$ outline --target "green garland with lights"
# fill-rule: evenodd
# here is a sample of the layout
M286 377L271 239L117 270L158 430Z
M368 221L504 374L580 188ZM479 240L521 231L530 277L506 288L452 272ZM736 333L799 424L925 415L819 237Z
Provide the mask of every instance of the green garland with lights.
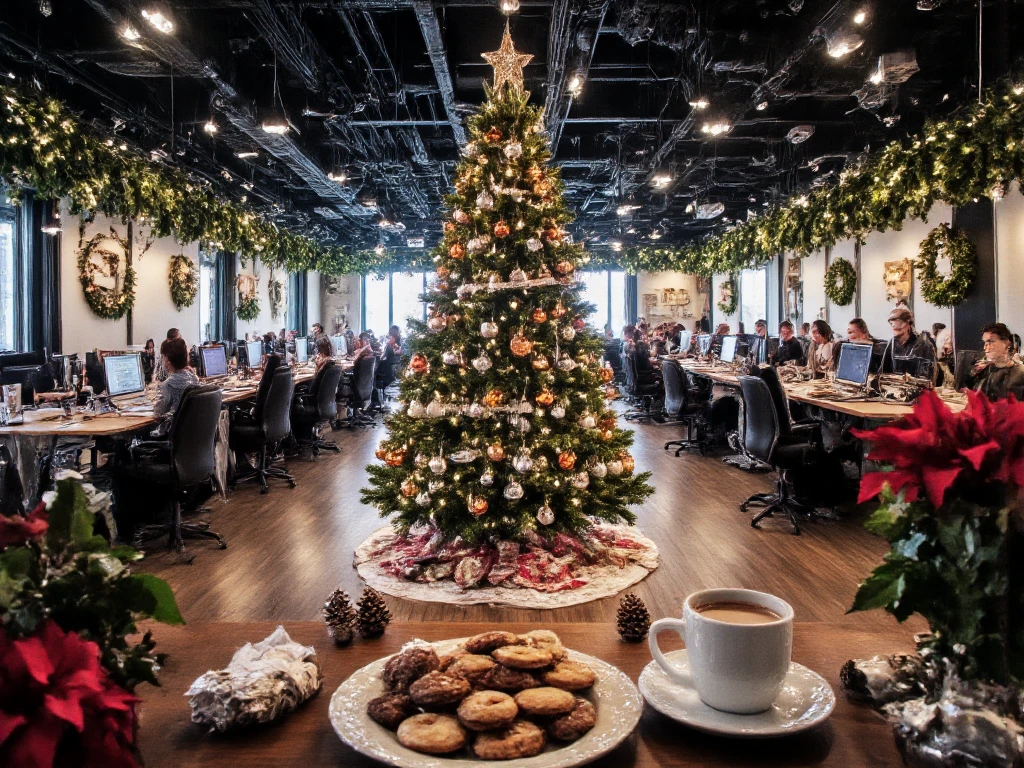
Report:
M172 257L169 264L168 277L171 298L178 311L184 308L192 306L198 293L199 285L199 277L193 261L182 253Z
M731 277L722 283L720 289L725 293L728 286L727 298L717 303L716 306L725 316L731 316L735 314L738 306L737 283L735 277Z
M973 284L977 269L977 259L973 245L963 232L956 230L945 224L941 224L930 232L920 246L919 258L915 266L920 282L922 297L930 304L941 307L954 307L961 303ZM951 272L948 278L941 275L937 268L937 259L942 252L950 259Z
M127 239L121 237L112 226L109 234L98 233L84 243L80 241L77 264L79 275L79 281L82 286L85 299L92 312L104 319L119 320L134 306L136 274L132 266L126 263L123 281L119 292L96 284L95 279L97 272L116 279L119 271L121 257L129 252L130 245ZM118 254L102 245L109 240L114 240L123 250L124 254ZM103 267L92 260L95 255L103 260Z
M236 316L243 321L250 322L258 318L260 311L260 306L258 298L255 294L248 297L240 297L236 309Z
M857 273L852 263L843 258L837 258L829 266L825 274L825 294L829 301L838 306L847 306L853 302L858 280Z

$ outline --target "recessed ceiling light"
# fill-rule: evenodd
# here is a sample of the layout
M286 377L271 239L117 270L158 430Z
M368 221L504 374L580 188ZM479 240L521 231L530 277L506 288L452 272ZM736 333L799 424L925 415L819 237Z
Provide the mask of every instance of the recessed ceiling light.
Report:
M768 103L767 101L763 101L758 104L757 103L756 109L759 111L763 111L768 108Z
M258 157L259 153L256 151L243 151L236 153L236 157L240 159L250 159Z
M865 11L861 10L854 15L853 19L854 23L858 24L862 24L866 21L867 15Z
M156 29L162 33L169 34L173 31L174 27L173 23L159 12L155 11L142 10L141 15L146 20Z
M689 102L689 105L694 109L699 110L703 110L708 108L709 102L707 98L703 97L700 97L696 99Z
M267 117L262 124L262 129L265 133L278 136L283 135L288 132L289 128L287 120L283 114L275 113Z
M657 187L662 187L666 186L671 183L673 177L669 174L656 174L652 180L653 184Z
M120 31L123 38L129 41L136 41L140 39L141 35L137 29L131 25L127 25Z
M509 14L513 13L519 10L520 6L520 0L501 0L500 5L500 9L502 13Z
M731 125L726 122L717 122L715 123L705 123L702 128L702 132L709 134L713 136L717 136L729 132L731 129Z
M204 124L203 129L207 134L214 134L218 132L218 127L212 118Z
M336 174L332 172L328 174L328 179L337 183L342 184L347 181L347 173L341 172Z

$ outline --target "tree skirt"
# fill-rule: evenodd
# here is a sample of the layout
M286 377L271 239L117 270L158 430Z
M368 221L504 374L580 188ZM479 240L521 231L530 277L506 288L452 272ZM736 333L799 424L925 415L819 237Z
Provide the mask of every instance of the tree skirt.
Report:
M535 534L522 543L504 541L473 548L458 541L445 545L439 532L431 528L413 529L406 537L399 536L389 525L378 530L356 549L354 563L358 572L368 585L388 595L429 602L441 602L465 605L482 603L526 608L553 609L610 597L640 581L658 566L658 548L633 526L600 524L580 539L561 534L548 541Z

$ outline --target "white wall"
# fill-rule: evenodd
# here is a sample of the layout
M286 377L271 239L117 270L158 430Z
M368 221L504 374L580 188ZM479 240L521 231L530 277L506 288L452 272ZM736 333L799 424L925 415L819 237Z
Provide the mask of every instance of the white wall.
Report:
M997 281L997 320L1006 324L1014 333L1024 333L1024 198L1017 182L1013 182L1005 197L994 203Z
M823 249L810 255L802 260L803 302L803 312L801 323L810 323L824 316L824 310L826 303L824 287L824 278L826 267L826 255Z
M316 322L323 322L321 316L321 277L319 273L311 271L307 273L306 293L307 309L307 328L303 329L296 329L300 335L309 331L309 326Z
M640 272L637 276L637 316L644 316L652 326L665 322L681 322L689 330L693 330L702 313L708 295L697 292L697 280L695 276L678 272L665 271L656 273ZM665 289L687 290L690 301L689 306L684 309L681 305L671 306L663 303ZM645 309L644 295L653 295L657 297L657 303L654 310ZM616 333L620 333L620 329L615 329Z

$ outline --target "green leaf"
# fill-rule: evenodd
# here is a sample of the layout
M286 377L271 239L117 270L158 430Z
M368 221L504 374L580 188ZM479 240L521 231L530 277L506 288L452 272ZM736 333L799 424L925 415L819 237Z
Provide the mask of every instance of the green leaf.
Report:
M899 562L887 562L877 567L869 577L861 584L855 597L853 605L849 612L869 610L891 606L899 600L905 587L904 564Z
M896 543L895 550L899 555L908 559L917 559L917 553L919 548L926 540L925 534L921 532L916 532L911 536Z
M132 599L129 607L132 611L143 614L163 623L175 625L185 624L178 608L172 589L165 581L149 574L134 574L125 579L129 584L130 595Z

